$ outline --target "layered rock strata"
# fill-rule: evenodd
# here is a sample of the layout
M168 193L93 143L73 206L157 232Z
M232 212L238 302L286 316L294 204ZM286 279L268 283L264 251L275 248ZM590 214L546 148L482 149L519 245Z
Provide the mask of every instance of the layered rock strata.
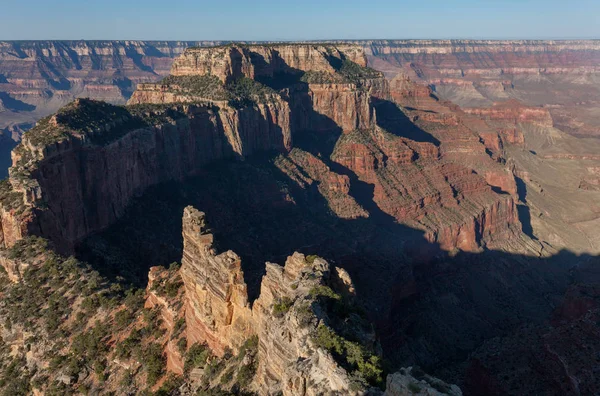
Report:
M186 293L186 317L188 342L208 343L215 353L222 355L226 349L238 350L246 340L253 336L258 336L258 366L253 386L260 395L280 394L287 395L361 395L368 391L372 394L381 394L377 389L368 389L353 380L349 372L341 366L331 353L317 343L319 326L330 326L332 319L318 299L319 290L328 290L341 298L351 298L356 292L348 274L342 269L333 267L323 259L295 253L287 259L284 266L268 262L261 286L260 295L250 309L239 256L230 251L218 253L214 245L214 238L207 226L204 214L191 206L184 209L183 222L184 248L181 271ZM389 377L387 395L399 395L406 386L406 378L410 378L410 370L404 374L399 373ZM445 385L442 381L426 376L428 382L443 384L448 388L447 394L460 395L458 387Z
M366 59L359 47L289 44L266 46L231 45L222 47L190 49L173 65L173 76L160 83L142 85L126 109L84 100L76 101L26 134L13 157L13 167L3 206L2 231L7 247L27 233L47 235L62 249L68 250L91 233L105 228L121 217L130 200L152 185L193 175L209 162L227 158L242 158L259 151L276 150L286 154L300 141L320 135L314 143L316 157L290 156L291 162L319 184L334 211L344 218L369 217L375 209L393 217L395 221L426 230L426 240L439 243L445 250L460 249L474 251L496 239L513 238L513 228L519 228L512 199L494 193L487 184L513 195L516 190L511 173L501 166L502 149L498 134L458 108L437 101L431 92L401 76L388 84L379 73L365 67ZM353 183L374 183L373 202L378 208L367 209L352 196ZM322 152L324 142L329 145L339 135L339 142ZM23 194L23 204L13 197Z
M3 240L8 247L25 234L31 232L49 236L60 247L68 248L84 237L111 224L122 215L131 198L142 193L149 186L169 180L180 180L200 170L202 166L213 160L247 156L258 150L285 150L291 143L288 112L278 113L278 106L224 111L198 105L149 110L136 115L124 109L85 100L79 100L25 135L21 144L14 154L10 182L12 187L11 196L20 193L24 196L18 209L3 210L2 225ZM100 120L96 129L82 133L60 117L66 112L95 116L104 110L119 113L121 118ZM53 139L47 135L58 133Z

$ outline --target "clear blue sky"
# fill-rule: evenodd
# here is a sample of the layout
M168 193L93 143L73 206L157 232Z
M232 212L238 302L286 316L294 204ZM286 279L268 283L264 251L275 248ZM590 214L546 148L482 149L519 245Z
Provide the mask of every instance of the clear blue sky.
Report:
M330 1L322 0L257 0L253 1L231 0L178 0L0 0L0 40L33 39L133 39L192 40L272 40L394 38L600 38L600 0L334 0Z

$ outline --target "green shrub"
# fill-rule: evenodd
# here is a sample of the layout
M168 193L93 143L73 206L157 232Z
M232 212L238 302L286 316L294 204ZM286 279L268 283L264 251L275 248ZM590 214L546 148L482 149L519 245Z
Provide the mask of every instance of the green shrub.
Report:
M153 386L160 378L164 374L165 360L163 353L162 346L157 343L152 343L145 348L143 352L143 363L145 370L147 374L147 381L150 386Z
M324 324L320 324L313 336L313 341L316 346L330 351L339 363L348 369L355 369L359 375L366 379L367 383L378 386L383 386L383 373L382 364L380 358L370 353L363 347L357 343L349 341L340 336Z
M313 311L311 305L307 303L303 303L299 305L298 305L296 310L297 310L298 315L300 324L304 327L308 326L314 317L315 316Z
M305 257L305 261L310 264L312 265L317 258L319 258L319 256L315 255L309 255Z
M174 325L172 334L171 339L176 339L182 332L185 328L186 324L185 318L181 318L177 319Z
M128 289L125 293L124 303L127 308L133 312L135 312L142 308L144 303L144 295L145 291L142 289L135 289L131 288L133 289Z
M164 288L164 294L168 297L172 298L176 297L180 289L183 284L180 280L171 282L166 281Z
M228 83L226 87L228 94L228 99L230 106L238 108L246 107L255 105L257 103L262 103L266 102L269 96L275 94L275 91L271 88L262 84L259 82L246 77L242 77Z
M286 297L284 297L279 299L274 303L272 312L274 316L278 318L282 318L290 309L293 304L293 302L290 298Z
M210 382L210 381L214 380L217 376L223 369L225 367L224 360L218 359L212 359L205 367L205 379Z
M333 291L330 287L321 285L319 286L313 287L309 292L310 296L314 298L321 297L330 298L328 299L337 300L341 300L341 295Z
M127 309L123 309L125 310L118 311L115 315L115 322L120 329L124 328L131 324L134 318L134 315Z
M237 357L238 360L242 360L246 355L255 355L257 351L258 347L258 336L254 335L246 340L242 346L241 346L239 351Z
M232 368L230 368L227 370L221 375L220 382L223 385L229 384L233 379L234 375L234 369Z
M226 92L224 85L219 78L213 75L204 75L200 76L196 75L190 76L174 76L170 75L158 83L170 87L174 90L180 89L186 93L192 94L210 100L228 100L227 90Z
M185 337L182 337L182 338L178 340L177 345L179 351L182 355L185 354L185 353L187 349L187 341Z
M126 359L132 356L141 356L141 340L142 336L140 330L135 329L130 332L128 337L121 342L117 344L115 352L117 357Z
M154 392L153 396L169 396L179 394L177 390L180 388L184 381L182 377L171 373L166 380L156 392Z
M134 375L132 371L128 369L124 371L122 376L119 382L119 384L122 388L126 388L130 386L134 383Z
M376 78L381 77L381 73L371 68L361 66L349 60L345 59L342 63L339 73L346 78L349 82L357 82L362 79Z
M236 382L238 383L241 388L246 388L250 384L256 373L257 366L255 358L250 363L246 365L242 365L239 370L236 378Z
M185 358L184 367L184 372L188 373L194 368L201 367L199 368L205 367L207 359L210 355L210 352L208 348L205 344L194 343L188 350Z

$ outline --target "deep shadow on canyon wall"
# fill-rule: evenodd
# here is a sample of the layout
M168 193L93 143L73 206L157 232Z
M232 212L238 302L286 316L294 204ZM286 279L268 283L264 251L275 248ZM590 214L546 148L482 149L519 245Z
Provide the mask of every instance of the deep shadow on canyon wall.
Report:
M464 253L451 257L425 241L421 232L399 224L383 215L346 221L333 215L315 185L303 190L273 165L273 158L278 154L266 155L243 161L224 161L208 165L202 173L181 183L173 182L153 187L130 206L121 220L106 231L91 237L81 247L78 255L108 275L120 275L142 284L150 266L168 264L181 258L181 216L183 208L190 204L206 212L220 252L231 249L240 255L251 298L256 298L265 260L283 264L285 257L296 251L321 256L348 270L377 329L385 357L393 368L415 364L461 383L465 376L456 368L468 361L469 354L491 338L512 333L521 326L547 323L580 270L577 266L589 265L598 262L596 257L578 256L565 251L546 259L489 251L478 254ZM368 193L356 198L366 207L370 206ZM585 282L597 284L600 278L585 276Z

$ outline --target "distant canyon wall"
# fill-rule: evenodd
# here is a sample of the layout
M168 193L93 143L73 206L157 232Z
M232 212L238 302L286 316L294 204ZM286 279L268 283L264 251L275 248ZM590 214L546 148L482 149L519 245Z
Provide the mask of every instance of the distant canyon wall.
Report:
M172 68L181 72L179 64L194 64L186 69L186 76L205 77L207 72L222 79L279 75L286 69L288 75L303 72L322 73L317 80L308 83L300 81L239 107L225 100L209 101L199 106L193 91L182 91L182 87L162 84L143 84L130 101L129 110L139 106L148 122L140 127L128 128L132 121L141 121L122 108L91 101L77 101L26 134L21 145L14 151L10 182L4 197L5 214L2 219L3 240L7 247L28 233L48 236L67 251L84 238L112 224L121 217L132 198L143 193L149 186L171 180L180 180L197 172L208 162L225 158L245 157L259 150L276 150L285 154L296 146L294 142L318 132L320 140L339 139L330 158L304 160L302 155L288 157L304 173L316 176L328 174L324 183L340 178L343 194L327 194L332 211L349 215L370 216L361 208L348 209L345 204L352 201L347 176L318 170L341 166L361 181L375 184L373 199L378 208L397 221L425 231L426 239L448 250L457 248L472 251L486 245L502 246L504 239L511 239L519 225L512 197L516 191L511 173L488 154L481 140L489 135L491 149L500 150L498 134L492 130L478 130L478 124L466 127L466 115L447 105L440 106L429 94L408 81L396 80L390 86L380 73L365 69L366 59L360 47L329 47L312 43L275 46L229 46L187 51ZM389 98L410 107L411 93L421 95L431 109L404 114ZM364 76L353 80L337 71L344 59L354 59L355 72ZM69 123L87 119L83 124L99 124L94 132L82 132ZM179 93L179 103L165 102L165 95L171 90ZM509 194L501 197L491 189L490 185ZM104 112L108 118L99 122L93 117ZM24 208L15 197L19 193L24 197ZM412 129L416 136L401 136ZM170 115L172 111L180 115L174 119Z

